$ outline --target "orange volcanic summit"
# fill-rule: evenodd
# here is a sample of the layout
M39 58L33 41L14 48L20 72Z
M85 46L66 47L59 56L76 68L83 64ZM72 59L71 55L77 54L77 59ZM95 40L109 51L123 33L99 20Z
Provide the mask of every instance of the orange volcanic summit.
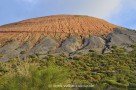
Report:
M5 41L13 39L20 41L25 41L29 39L35 42L36 41L42 36L40 35L46 35L46 36L63 38L68 36L71 35L78 35L82 36L93 35L99 36L100 35L105 35L113 31L117 26L109 23L101 19L96 18L87 16L75 15L56 15L52 16L49 16L37 18L30 19L22 21L19 22L6 25L0 26L0 41Z

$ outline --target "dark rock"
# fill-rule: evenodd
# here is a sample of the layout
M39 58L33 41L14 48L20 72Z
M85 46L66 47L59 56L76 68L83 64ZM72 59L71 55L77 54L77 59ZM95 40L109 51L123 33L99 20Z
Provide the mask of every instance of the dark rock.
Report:
M41 55L45 54L54 53L58 46L58 43L53 39L49 37L45 37L43 38L30 50L29 54L41 54Z
M89 52L93 51L98 53L102 53L103 50L105 46L105 42L101 37L93 36L92 37L86 38L84 40L82 48L81 48L78 50L70 54L71 57L79 57L79 55L83 55L88 53Z
M136 31L130 30L128 29L116 28L114 31L107 36L106 41L107 41L106 44L105 52L107 52L108 51L109 53L109 49L113 46L123 47L128 51L132 51L132 48L130 46L136 43Z
M83 46L80 50L81 51L85 51L89 52L90 50L95 51L99 53L101 53L105 45L105 42L101 37L93 36L89 38L85 38Z
M105 42L101 37L93 36L92 37L85 39L84 45L82 49L83 50L91 50L95 51L99 53L101 53L103 49L105 46Z

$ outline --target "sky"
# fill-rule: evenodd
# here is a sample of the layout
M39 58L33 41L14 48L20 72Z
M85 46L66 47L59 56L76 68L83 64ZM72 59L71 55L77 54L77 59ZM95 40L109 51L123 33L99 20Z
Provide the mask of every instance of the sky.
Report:
M136 0L0 0L0 25L2 25L15 22L20 21L25 19L38 17L51 15L66 14L82 15L86 15L95 17L100 18L106 20L111 23L121 26L133 29L136 29L136 8L135 3L136 5Z

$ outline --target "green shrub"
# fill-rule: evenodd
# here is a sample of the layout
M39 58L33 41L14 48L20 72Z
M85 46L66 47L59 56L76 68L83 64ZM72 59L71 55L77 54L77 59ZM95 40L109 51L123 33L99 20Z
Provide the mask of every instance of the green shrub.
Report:
M42 60L38 58L38 55L33 56L32 54L27 60L21 61L16 58L7 62L0 62L0 90L49 90L47 89L53 90L60 89L64 90L64 88L57 88L49 87L49 86L61 84L66 84L90 85L94 85L94 90L101 90L113 86L113 87L124 88L131 87L135 88L136 80L136 72L135 74L136 66L136 51L135 49L132 51L128 53L123 48L113 47L112 49L112 53L103 54L99 54L95 52L91 52L85 55L80 55L80 57L72 58L68 58L64 56L56 56L48 55L43 59ZM100 86L100 88L95 88L96 87L97 87ZM131 47L135 48L135 46Z
M39 66L37 67L38 64L34 63L30 63L27 61L24 62L20 61L20 65L16 66L16 64L13 64L17 67L14 67L13 76L12 74L9 78L9 76L5 76L1 77L0 81L5 81L2 83L0 83L0 90L45 90L49 89L52 90L53 87L48 87L50 86L59 84L68 83L68 77L69 73L68 75L68 70L63 67L58 66L51 62L48 62L48 66Z

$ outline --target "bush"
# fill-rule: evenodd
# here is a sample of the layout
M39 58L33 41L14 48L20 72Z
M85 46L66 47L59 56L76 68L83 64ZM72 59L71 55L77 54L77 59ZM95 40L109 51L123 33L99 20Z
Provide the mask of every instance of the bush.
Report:
M50 86L64 83L68 83L68 70L63 67L58 66L51 62L47 64L49 65L47 66L38 66L40 67L36 66L39 64L33 63L34 64L27 62L23 62L19 61L20 65L19 65L15 67L14 68L12 75L9 77L10 76L5 76L1 77L0 81L4 81L0 84L0 90L45 90L50 89L54 87L48 87Z

